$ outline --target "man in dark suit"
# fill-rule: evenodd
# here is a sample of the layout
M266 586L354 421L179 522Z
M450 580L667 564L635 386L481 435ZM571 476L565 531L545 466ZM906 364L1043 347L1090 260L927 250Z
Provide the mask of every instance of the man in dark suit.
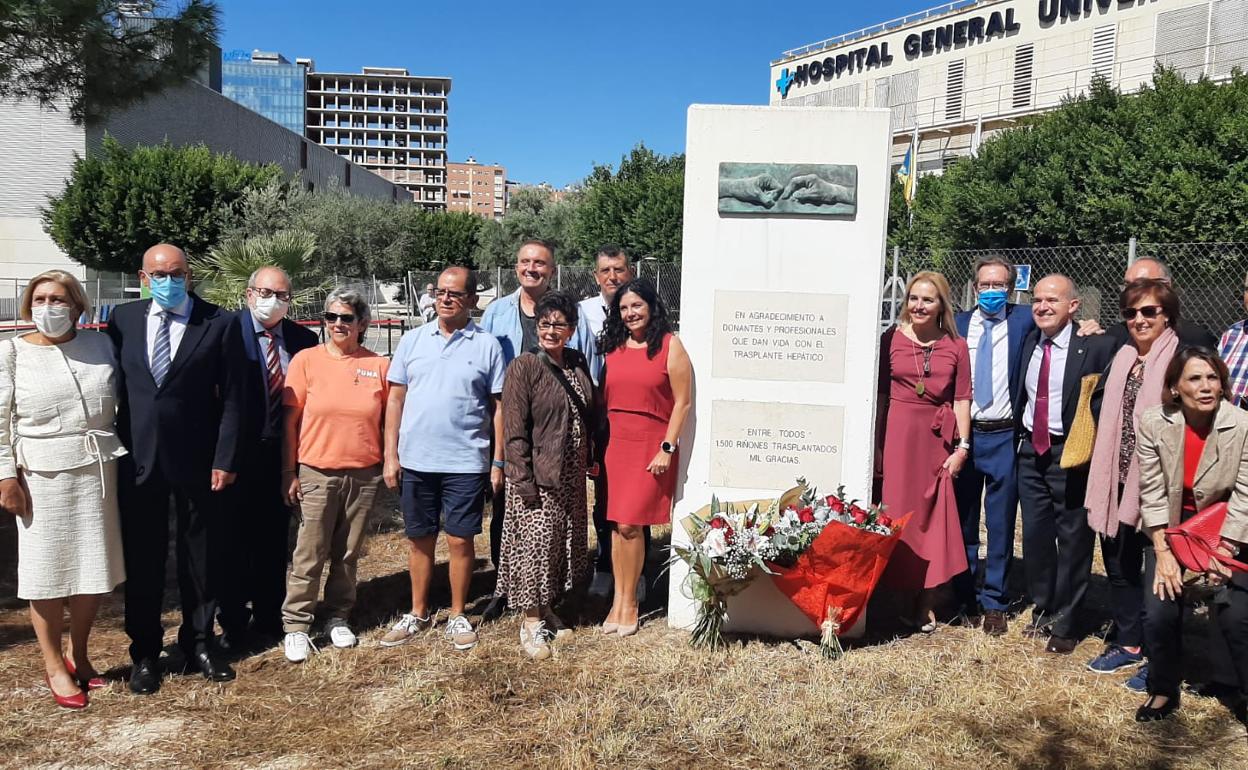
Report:
M1067 276L1054 274L1039 280L1033 293L1032 312L1036 326L1023 343L1024 371L1014 399L1019 434L1018 483L1023 522L1023 552L1028 590L1035 603L1032 620L1024 633L1033 637L1048 636L1047 652L1069 655L1078 642L1078 615L1087 589L1093 556L1094 535L1087 523L1084 501L1088 475L1088 464L1066 470L1059 466L1074 419L1084 377L1103 374L1120 345L1109 335L1077 336L1073 318L1079 306L1076 286ZM1094 417L1099 414L1101 382L1093 393L1091 408Z
M1006 612L1010 602L1007 589L1008 574L1012 559L1018 502L1015 466L1015 419L1018 413L1014 399L1022 368L1023 341L1035 326L1031 313L1023 306L1006 302L1007 295L1015 289L1015 265L999 256L981 257L974 265L977 308L956 314L955 321L959 334L966 339L970 351L972 379L972 429L970 457L955 482L962 532L967 554L968 570L953 579L955 593L966 618L978 618L981 613L984 632L997 636L1007 632ZM987 537L987 544L982 586L978 591L981 499Z
M231 546L223 565L219 619L223 633L220 646L228 652L240 653L253 643L266 646L283 638L281 611L285 587L290 510L284 502L281 488L282 392L289 360L300 351L318 344L318 334L284 317L290 306L292 287L289 276L279 267L263 267L250 276L246 293L247 307L236 314L230 332L239 344L232 348L243 356L238 365L242 373L243 417L240 433L237 482L229 491L223 519Z
M174 245L158 244L144 253L140 280L151 292L151 299L120 305L111 316L106 330L116 347L119 402L118 433L129 452L119 469L123 541L127 578L125 586L125 627L134 664L129 685L135 694L150 694L160 688L159 656L164 642L161 622L171 503L176 512L177 571L183 619L178 638L189 668L196 668L212 681L233 680L234 672L216 657L212 644L215 607L214 591L220 499L218 494L233 482L241 415L241 400L227 337L232 316L188 291L192 280L185 253Z
M1167 266L1159 260L1151 258L1142 258L1137 260L1128 267L1124 276L1124 285L1140 279L1160 280L1173 287L1172 276ZM1209 331L1200 325L1181 319L1175 329L1182 347L1198 346L1207 348L1216 352L1219 340ZM1129 333L1125 323L1116 323L1105 332L1121 346L1129 341Z

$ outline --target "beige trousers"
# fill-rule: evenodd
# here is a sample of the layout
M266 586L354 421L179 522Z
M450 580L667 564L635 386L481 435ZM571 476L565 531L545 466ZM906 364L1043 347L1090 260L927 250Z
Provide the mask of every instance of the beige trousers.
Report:
M381 478L381 465L360 469L325 470L302 465L298 476L302 490L301 517L283 609L283 625L285 632L308 632L314 620L322 574L328 565L322 610L327 618L347 618L355 603L357 562L361 554L367 521Z

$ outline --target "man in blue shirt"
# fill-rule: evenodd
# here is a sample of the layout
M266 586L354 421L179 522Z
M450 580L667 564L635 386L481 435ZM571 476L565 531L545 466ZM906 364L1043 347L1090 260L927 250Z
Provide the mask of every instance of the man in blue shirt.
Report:
M535 307L537 302L550 288L550 282L556 268L554 246L541 239L530 239L523 242L517 252L516 272L520 286L514 293L498 298L486 307L480 326L497 339L501 347L505 365L509 365L520 354L537 347ZM490 528L491 557L496 568L499 562L505 505L501 485L493 495ZM582 352L591 363L596 357L595 339L585 318L579 318L577 329L567 345ZM502 598L492 601L483 614L486 619L492 619L500 615L506 604ZM502 447L495 447L495 454L501 460Z
M381 640L382 646L398 646L433 626L428 597L438 530L444 528L450 557L451 608L445 634L456 650L468 650L477 644L477 635L464 612L475 561L473 538L482 531L484 496L487 479L496 494L503 488L502 444L496 445L491 463L491 433L501 434L504 357L499 342L471 321L469 314L477 301L475 273L467 268L451 267L441 272L435 292L437 321L406 332L395 352L388 378L391 384L385 417L384 481L392 489L399 488L408 542L412 602L410 609Z

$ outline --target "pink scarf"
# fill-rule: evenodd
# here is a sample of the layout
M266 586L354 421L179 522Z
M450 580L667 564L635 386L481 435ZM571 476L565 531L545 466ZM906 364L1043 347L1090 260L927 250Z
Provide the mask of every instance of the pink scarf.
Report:
M1116 535L1120 524L1136 527L1139 520L1139 457L1133 454L1124 484L1120 504L1118 497L1119 450L1122 438L1123 418L1123 401L1128 375L1138 356L1138 350L1132 343L1121 348L1114 357L1105 385L1085 498L1089 525L1095 532L1111 537ZM1161 404L1165 371L1177 350L1178 338L1173 329L1167 328L1156 340L1145 359L1143 381L1135 402L1132 429L1138 433L1139 416L1147 409Z

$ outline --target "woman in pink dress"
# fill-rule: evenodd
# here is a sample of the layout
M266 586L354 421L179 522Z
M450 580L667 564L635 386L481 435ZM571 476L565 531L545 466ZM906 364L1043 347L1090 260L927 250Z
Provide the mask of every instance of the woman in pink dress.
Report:
M956 334L950 288L944 275L926 270L915 275L907 288L907 302L897 325L884 333L881 341L877 438L882 437L882 501L896 518L911 515L883 577L884 584L913 598L914 614L902 620L927 633L935 630L935 590L968 567L952 490L952 479L958 475L969 454L970 416L971 380L968 344Z

